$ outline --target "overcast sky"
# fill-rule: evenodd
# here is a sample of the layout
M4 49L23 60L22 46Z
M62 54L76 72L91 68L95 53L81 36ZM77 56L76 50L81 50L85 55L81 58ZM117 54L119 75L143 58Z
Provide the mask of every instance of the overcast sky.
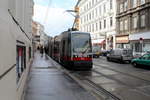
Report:
M67 30L68 28L72 27L73 21L74 21L74 17L70 14L64 11L67 10L74 9L75 3L76 5L77 0L34 0L35 4L34 9L34 15L33 19L38 22L39 22L43 25L45 26L45 30L46 34L48 34L50 36L54 36L59 34L63 31Z

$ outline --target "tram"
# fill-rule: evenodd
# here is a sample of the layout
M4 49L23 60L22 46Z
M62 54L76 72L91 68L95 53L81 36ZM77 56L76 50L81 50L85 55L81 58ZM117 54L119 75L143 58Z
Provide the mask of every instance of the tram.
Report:
M66 67L66 68L71 69L83 69L88 70L92 69L93 62L92 61L92 49L91 38L90 33L75 31L66 31L60 34L60 35L53 38L54 40L54 42L49 43L54 46L51 48L53 52L51 52L53 56L51 56L52 58Z

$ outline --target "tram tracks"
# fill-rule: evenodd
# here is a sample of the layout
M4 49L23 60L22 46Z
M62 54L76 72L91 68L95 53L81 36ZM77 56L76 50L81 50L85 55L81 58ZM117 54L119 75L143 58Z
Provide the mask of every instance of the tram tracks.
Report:
M97 94L101 93L102 94L100 95L105 94L105 97L102 97L106 99L104 100L121 100L121 99L114 95L110 92L106 90L102 87L99 85L98 85L92 81L88 79L85 80L87 81L86 84L88 84L93 88L95 89L96 93L99 93Z
M81 86L88 91L94 96L98 99L96 100L121 100L121 99L114 95L110 92L106 90L102 87L90 80L91 79L86 78L82 79L82 80L78 77L72 74L77 72L69 72L68 70L64 69L63 68L63 72L67 74L68 76L74 80Z
M141 80L145 81L146 82L150 83L150 80L147 80L143 78L136 76L131 73L131 74L123 70L124 71L119 71L115 69L109 67L109 68L105 66L97 64L94 64L95 66L103 68L109 70L122 74L126 76L127 76ZM99 71L93 70L96 72L101 74Z

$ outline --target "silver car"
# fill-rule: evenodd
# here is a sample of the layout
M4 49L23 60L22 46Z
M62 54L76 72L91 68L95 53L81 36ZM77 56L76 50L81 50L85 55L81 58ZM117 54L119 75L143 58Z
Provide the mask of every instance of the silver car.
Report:
M107 54L107 60L109 61L116 60L114 61L125 62L126 61L131 62L131 61L133 58L133 54L131 49L114 49L116 50L112 50L108 53L110 54Z

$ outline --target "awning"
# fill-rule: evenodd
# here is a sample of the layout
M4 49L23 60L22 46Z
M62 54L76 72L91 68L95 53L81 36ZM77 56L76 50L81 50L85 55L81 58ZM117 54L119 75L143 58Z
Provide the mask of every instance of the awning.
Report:
M129 36L129 40L139 40L141 37L144 41L144 39L150 39L150 32L140 32L142 33L138 33L130 34Z
M95 39L97 40L92 40L92 44L102 44L105 39Z

